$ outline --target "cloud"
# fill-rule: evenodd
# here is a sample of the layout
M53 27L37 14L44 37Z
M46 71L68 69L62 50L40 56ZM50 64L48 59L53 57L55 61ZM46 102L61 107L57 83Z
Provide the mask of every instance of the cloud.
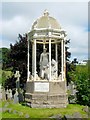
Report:
M88 0L72 0L74 1L70 0L43 0L43 2L88 2ZM13 2L42 2L42 0L13 0ZM7 2L12 2L12 0L7 0ZM2 0L2 2L6 2L6 0Z
M2 33L3 37L7 39L8 40L12 40L12 42L16 40L18 36L19 33L23 34L27 32L29 28L27 27L30 25L30 21L26 18L24 18L20 16L15 16L15 17L9 20L3 20L2 23L3 28L2 29Z
M69 26L67 27L68 35L68 36L71 40L70 41L70 50L68 51L71 51L72 57L72 58L77 57L79 59L81 59L82 56L82 59L85 59L85 57L88 58L88 31L85 31L85 28L80 26L76 26L72 25L74 26Z
M19 33L23 34L24 33L25 33L31 29L31 26L34 21L35 20L42 15L44 10L46 9L49 11L50 15L57 19L57 20L60 24L62 28L66 30L68 34L68 38L72 39L71 40L70 46L70 50L73 58L75 56L80 57L80 55L83 60L84 56L87 56L88 42L88 7L88 3L65 2L59 3L61 2L18 2L12 2L10 3L3 3L2 6L2 21L0 18L0 27L2 24L2 34L1 31L0 29L0 35L1 33L3 37L3 45L10 46L8 45L12 42L13 44L17 39Z

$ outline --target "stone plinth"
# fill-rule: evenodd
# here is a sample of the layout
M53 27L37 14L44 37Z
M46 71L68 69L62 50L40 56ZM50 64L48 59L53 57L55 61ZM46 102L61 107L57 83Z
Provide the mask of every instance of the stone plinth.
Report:
M30 105L30 107L35 108L54 108L67 107L65 106L69 103L68 102L66 91L65 81L46 81L42 80L44 81L28 81L26 84L26 88L25 101L29 103Z

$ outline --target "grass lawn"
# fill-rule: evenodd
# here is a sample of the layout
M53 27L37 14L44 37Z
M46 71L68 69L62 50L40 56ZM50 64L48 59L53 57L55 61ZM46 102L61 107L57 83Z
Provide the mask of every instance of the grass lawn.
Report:
M63 115L67 114L71 115L76 112L79 112L84 118L86 114L87 113L82 110L85 106L83 106L76 104L70 104L65 108L30 108L26 106L22 106L21 104L13 104L11 101L7 107L12 109L12 111L15 110L19 112L22 112L23 113L22 117L25 117L25 114L27 114L31 117L29 118L47 118L51 116L59 114L63 116ZM13 112L9 113L10 112L5 112L2 114L3 118L19 118L21 117L17 114L13 114ZM4 101L2 104L2 108L5 104L5 103Z

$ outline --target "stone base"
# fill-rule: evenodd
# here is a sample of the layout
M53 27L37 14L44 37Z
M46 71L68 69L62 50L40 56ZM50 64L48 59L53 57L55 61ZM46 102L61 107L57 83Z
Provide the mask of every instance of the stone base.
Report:
M58 81L53 81L55 82L49 81L31 81L27 82L26 86L27 90L26 88L25 100L28 104L30 107L35 108L57 108L66 107L68 103L68 98L67 98L65 81L60 82Z

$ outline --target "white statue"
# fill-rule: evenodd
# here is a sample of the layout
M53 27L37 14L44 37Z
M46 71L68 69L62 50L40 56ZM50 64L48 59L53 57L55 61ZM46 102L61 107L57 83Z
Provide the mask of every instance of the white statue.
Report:
M52 58L51 65L51 75L52 79L55 79L57 76L57 62L53 59Z
M43 79L44 77L45 69L47 65L49 62L49 53L46 52L47 49L46 48L42 49L44 50L40 57L40 75Z
M42 79L46 79L49 80L49 53L46 52L46 48L42 49L44 50L40 57L40 75ZM51 75L52 79L55 79L57 76L57 62L53 59L52 58L51 65Z

